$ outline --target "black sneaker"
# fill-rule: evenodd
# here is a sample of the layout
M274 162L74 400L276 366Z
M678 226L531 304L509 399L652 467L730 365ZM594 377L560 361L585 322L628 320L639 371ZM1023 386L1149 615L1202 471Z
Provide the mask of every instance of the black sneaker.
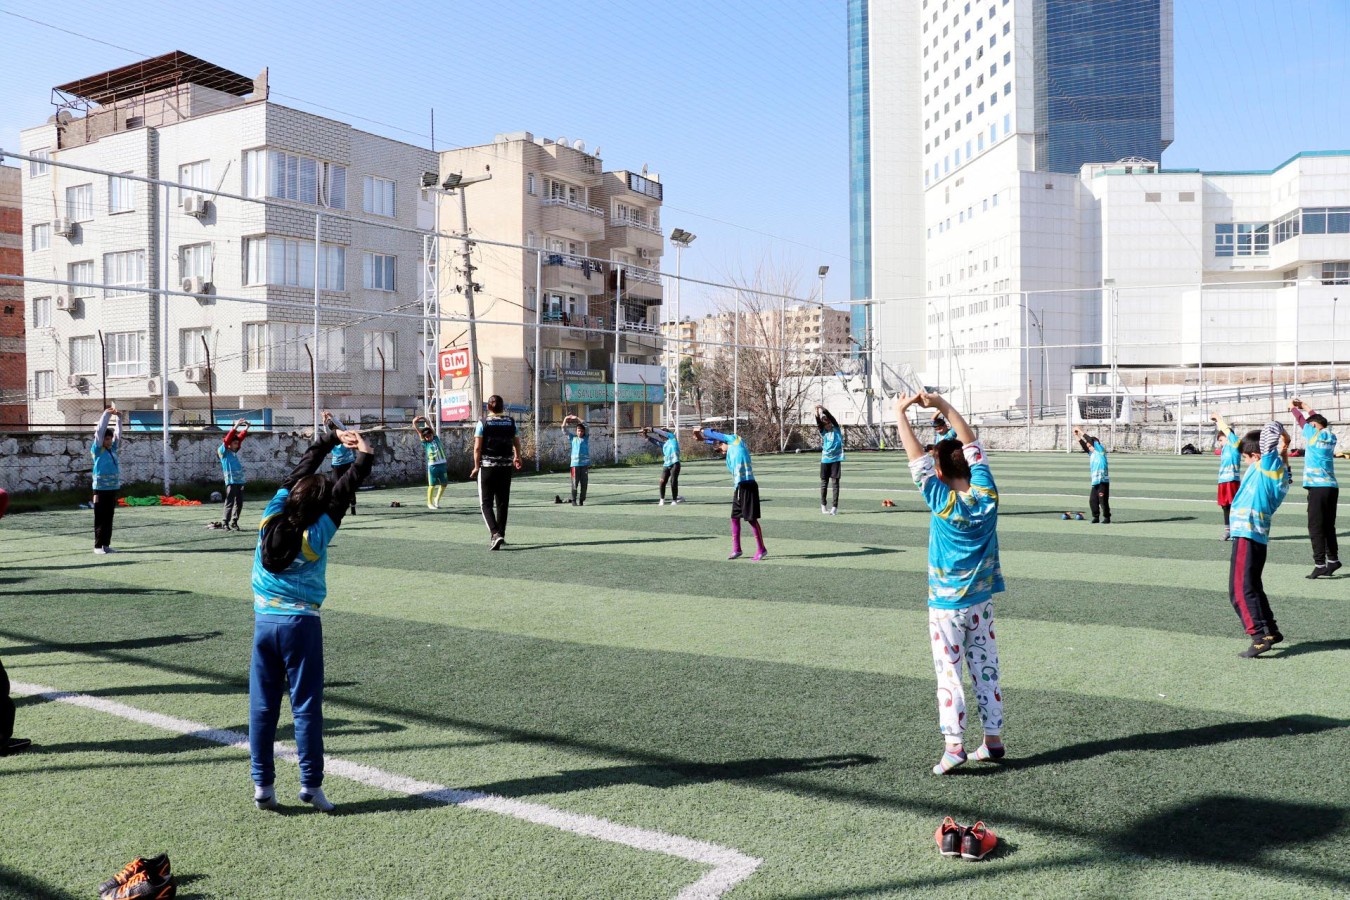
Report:
M1265 639L1272 645L1280 643L1284 641L1284 636L1277 628L1276 630L1265 635Z
M503 535L493 535L490 544L489 549L493 551L498 551L505 543Z
M1325 577L1329 574L1329 570L1327 566L1317 566L1304 578L1311 580L1316 579L1321 577Z
M171 875L171 863L166 853L148 859L141 857L136 858L110 879L98 886L100 896L113 895L120 889L142 874L156 882L167 881Z
M942 821L935 834L935 841L940 850L940 854L945 857L957 857L961 856L962 842L966 831L966 827L956 822L949 816Z
M176 884L172 876L158 880L145 871L135 874L128 882L113 890L100 895L103 900L170 900L176 896Z
M1329 576L1341 568L1342 568L1342 563L1338 560L1328 560L1326 566L1326 574Z
M1272 639L1274 635L1264 635L1258 638L1254 638L1251 646L1239 654L1240 658L1255 658L1260 656L1272 649L1274 642Z
M10 738L3 747L0 747L0 756L5 756L20 753L30 748L32 744L31 739L23 738Z

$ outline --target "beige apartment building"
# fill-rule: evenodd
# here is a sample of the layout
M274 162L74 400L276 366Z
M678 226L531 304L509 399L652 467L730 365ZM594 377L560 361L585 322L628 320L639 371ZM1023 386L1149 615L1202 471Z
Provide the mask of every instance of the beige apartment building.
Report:
M662 187L658 176L624 170L606 171L598 154L579 141L536 139L529 131L498 135L493 143L442 152L440 177L456 172L468 180L491 175L464 188L470 234L474 239L472 262L478 354L483 374L482 397L499 393L516 412L532 410L535 403L536 316L539 322L539 400L544 421L556 422L569 413L597 423L611 421L617 397L620 427L659 424L666 385L660 317L663 293L659 266L664 247L660 221ZM452 239L443 241L438 267L442 314L448 317L467 314L461 246ZM460 196L441 195L438 225L443 233L460 231ZM468 347L468 327L447 323L442 330L442 347ZM468 379L446 380L446 397L457 405L469 391Z
M742 312L739 333L736 327L736 313L722 312L680 322L663 322L663 334L675 342L678 328L678 354L700 362L714 360L731 355L731 349L738 341L742 347L786 347L789 369L797 373L813 373L819 371L834 371L838 359L850 353L849 312L825 307L799 304L781 309L765 309L757 313Z

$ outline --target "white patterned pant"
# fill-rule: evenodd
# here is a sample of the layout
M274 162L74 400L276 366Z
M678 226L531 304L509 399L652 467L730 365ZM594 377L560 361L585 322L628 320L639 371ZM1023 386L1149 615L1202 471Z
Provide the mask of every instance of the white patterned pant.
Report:
M937 701L941 733L953 743L963 737L966 721L965 695L961 681L963 665L968 668L985 734L1000 734L1003 727L1003 711L999 683L999 662L993 626L992 601L986 601L958 611L929 608L929 627L937 686Z

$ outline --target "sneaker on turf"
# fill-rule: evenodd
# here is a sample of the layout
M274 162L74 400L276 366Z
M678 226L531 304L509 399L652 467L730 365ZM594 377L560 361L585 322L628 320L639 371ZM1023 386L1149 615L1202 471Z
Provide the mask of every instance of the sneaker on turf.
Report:
M1270 644L1273 645L1284 641L1284 635L1277 629L1272 632L1266 634L1265 637Z
M834 516L838 516L838 511L837 507L831 507L828 515Z
M1320 577L1326 577L1329 573L1327 566L1315 566L1311 573L1304 577L1310 580L1319 578Z
M820 508L821 513L827 515L829 514L828 509L823 503Z
M948 816L943 821L935 832L935 839L941 855L945 857L959 857L961 853L961 844L966 831L966 827L958 823Z
M503 536L498 534L492 536L489 547L490 550L495 551L499 550L505 542Z
M1327 574L1329 576L1341 568L1342 568L1342 563L1338 560L1328 559L1326 564Z
M741 550L735 550L728 556L728 560L735 560L740 558L743 554Z
M336 808L334 804L326 798L321 788L302 788L298 796L301 802L311 805L316 809L323 812L333 812Z
M1225 527L1223 532L1222 539L1224 541L1231 541L1231 531L1229 527Z
M149 873L143 871L134 875L124 884L111 891L101 895L101 900L133 900L138 897L147 900L167 900L176 896L176 885L174 879L170 876L164 879L152 878Z
M92 550L94 554L103 555L109 552L107 548L101 547L96 547Z
M11 737L3 746L0 746L0 756L5 756L20 753L30 748L32 744L31 739L23 738L15 738Z
M666 505L666 502L664 498L660 498L658 501L658 506L662 506ZM673 506L673 502L672 500L672 504Z
M100 895L112 893L129 882L136 876L143 873L154 875L159 880L165 880L171 875L171 863L166 853L150 858L138 857L129 863L113 877L99 885L98 890Z
M1259 637L1254 637L1251 646L1239 654L1240 658L1254 658L1258 657L1272 649L1274 642L1272 639L1273 635L1263 635Z
M765 548L757 551L755 555L753 556L752 561L756 562L761 561L767 557L768 553L767 548Z
M672 505L677 504L681 504L685 502L685 499L682 497L677 497L672 500Z
M976 861L984 858L996 848L998 840L995 833L981 821L966 830L961 845L961 857L966 860Z

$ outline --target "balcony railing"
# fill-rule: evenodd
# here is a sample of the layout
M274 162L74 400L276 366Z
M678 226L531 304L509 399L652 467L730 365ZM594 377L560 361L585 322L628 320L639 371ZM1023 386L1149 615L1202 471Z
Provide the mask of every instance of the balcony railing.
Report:
M617 216L612 216L610 224L616 227L632 227L658 235L663 235L663 231L659 223L651 223L635 221L629 218L621 218Z
M546 198L541 201L541 206L548 207L556 207L560 206L599 217L603 219L605 215L605 211L600 208L590 206L582 202L571 200L564 198Z
M625 276L628 280L659 285L661 281L659 272L653 269L626 267L625 270Z

